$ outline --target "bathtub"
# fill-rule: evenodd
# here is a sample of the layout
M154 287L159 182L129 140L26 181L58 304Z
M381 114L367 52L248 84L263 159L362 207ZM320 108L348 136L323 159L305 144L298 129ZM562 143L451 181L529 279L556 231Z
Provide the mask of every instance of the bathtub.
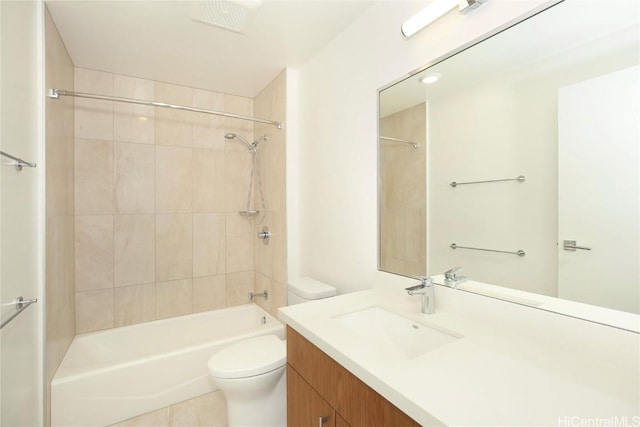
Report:
M238 306L79 335L75 337L51 383L51 426L105 426L211 392L218 390L209 376L206 362L216 351L235 341L262 335L273 334L284 340L284 326L254 303Z

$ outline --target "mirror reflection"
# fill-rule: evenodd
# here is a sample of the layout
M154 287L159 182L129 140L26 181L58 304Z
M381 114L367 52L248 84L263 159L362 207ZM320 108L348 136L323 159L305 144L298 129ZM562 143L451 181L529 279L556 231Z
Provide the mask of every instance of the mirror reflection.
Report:
M403 275L441 274L457 265L473 281L635 313L640 313L640 196L639 147L640 89L638 3L634 1L606 2L579 2L567 0L379 92L380 269ZM417 149L389 138L416 142Z

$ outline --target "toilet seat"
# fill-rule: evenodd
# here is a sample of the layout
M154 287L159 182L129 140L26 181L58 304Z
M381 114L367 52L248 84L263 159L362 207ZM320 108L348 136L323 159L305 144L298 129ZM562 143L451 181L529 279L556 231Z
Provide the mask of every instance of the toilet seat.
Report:
M263 374L284 366L286 363L286 347L285 342L280 340L276 335L265 335L235 343L220 350L211 357L208 362L208 368L210 375L216 378L233 379L250 377Z

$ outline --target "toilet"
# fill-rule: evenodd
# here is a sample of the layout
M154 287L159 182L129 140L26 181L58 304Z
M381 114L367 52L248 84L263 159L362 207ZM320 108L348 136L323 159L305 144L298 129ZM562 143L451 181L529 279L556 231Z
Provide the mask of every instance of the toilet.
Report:
M274 335L266 335L241 341L228 346L214 354L208 361L208 370L214 381L224 393L227 401L228 427L245 427L250 426L273 427L286 427L286 343ZM334 296L337 292L334 287L308 277L303 277L289 281L288 286L288 305L292 305Z

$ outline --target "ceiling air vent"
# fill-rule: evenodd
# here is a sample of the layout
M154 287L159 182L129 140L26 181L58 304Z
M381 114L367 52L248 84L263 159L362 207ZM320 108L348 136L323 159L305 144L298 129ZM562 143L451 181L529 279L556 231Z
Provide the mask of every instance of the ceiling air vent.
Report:
M196 2L193 4L192 15L193 20L236 32L241 33L245 33L249 25L257 13L261 4L261 0L206 0L208 1Z

